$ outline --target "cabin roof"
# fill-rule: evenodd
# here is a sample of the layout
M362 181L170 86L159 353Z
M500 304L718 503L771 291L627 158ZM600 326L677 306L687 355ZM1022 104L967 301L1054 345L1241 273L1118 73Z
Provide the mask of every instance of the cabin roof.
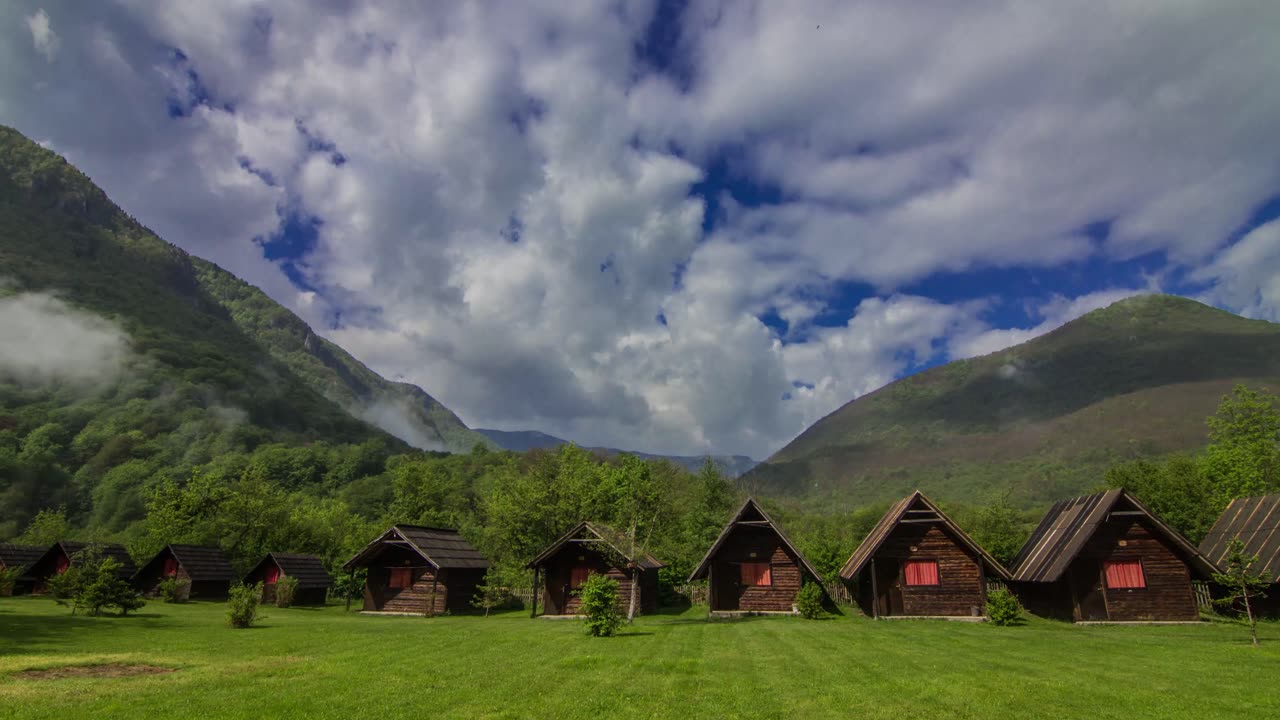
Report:
M634 562L644 569L653 569L664 567L663 563L641 549L636 553L639 558L632 558L625 549L630 545L625 535L608 526L593 522L583 521L555 541L546 549L525 566L530 569L540 566L567 544L586 535L593 535L596 541L603 542L627 562Z
M458 530L399 524L389 529L369 544L342 566L348 570L366 566L386 545L399 545L412 550L437 569L487 569L489 564L486 558L460 535Z
M1274 582L1280 582L1280 494L1274 495L1236 499L1230 503L1200 544L1200 551L1221 567L1225 562L1230 541L1237 538L1243 541L1245 554L1258 556L1258 561L1249 567L1251 572L1263 574Z
M170 544L155 554L133 577L138 578L150 571L154 566L160 564L167 555L172 554L187 573L192 582L212 582L223 581L232 582L238 578L222 550L218 547L182 544Z
M280 569L283 574L298 580L298 589L316 589L327 588L332 585L332 579L320 558L313 555L277 552L269 552L246 574L245 582L256 576L268 561L273 561Z
M1114 489L1105 492L1059 501L1049 510L1011 563L1012 580L1019 582L1055 582L1060 578L1099 527L1106 523L1118 504L1129 509L1122 512L1136 512L1150 523L1151 529L1162 535L1179 549L1196 573L1208 579L1217 569L1216 565L1176 530L1166 524L1126 490Z
M712 559L726 541L734 529L742 523L750 522L754 526L763 525L776 533L786 548L797 558L802 569L816 581L821 582L821 576L794 544L790 540L782 530L752 497L748 497L732 517L729 522L690 576L689 581L697 580L705 576L710 566ZM759 520L745 520L753 516L760 518Z
M0 565L6 568L19 568L19 575L23 575L49 548L44 546L36 546L0 543Z
M121 579L130 580L136 571L136 566L124 546L116 544L62 540L47 548L36 561L32 562L28 569L32 570L38 565L43 565L48 562L59 552L64 554L69 558L92 545L97 547L103 556L116 561L121 564L117 574Z
M874 556L896 527L903 522L929 521L942 524L956 541L978 557L990 573L1004 580L1010 580L1009 571L957 525L920 491L916 491L893 504L873 528L847 561L840 572L842 578L852 580Z

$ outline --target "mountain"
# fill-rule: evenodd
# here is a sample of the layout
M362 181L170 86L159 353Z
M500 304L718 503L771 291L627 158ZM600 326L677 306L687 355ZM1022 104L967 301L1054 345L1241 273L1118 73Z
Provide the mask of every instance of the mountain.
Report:
M985 356L948 363L897 381L849 403L820 420L738 482L757 492L783 493L819 503L858 505L895 499L919 488L936 497L957 502L985 502L1006 491L1021 506L1037 505L1094 488L1111 462L1141 455L1159 455L1200 448L1208 441L1205 419L1236 383L1280 389L1280 325L1240 317L1179 296L1145 295L1124 300L1084 316L1034 340Z
M492 441L502 449L523 452L534 449L549 449L570 443L570 441L536 431L507 431L488 429L475 430ZM611 455L626 453L645 459L663 459L668 460L693 472L697 472L703 465L708 456L666 456L613 448L591 447L587 449ZM752 469L759 462L746 456L736 455L715 455L710 457L724 475L736 478Z
M5 334L0 351L0 524L16 521L41 506L84 505L86 495L126 495L95 490L100 481L128 462L176 471L269 443L379 443L389 451L405 451L410 446L458 452L487 441L419 387L385 380L258 290L217 266L170 245L123 212L76 167L9 128L0 127L0 332ZM139 480L120 481L135 490Z

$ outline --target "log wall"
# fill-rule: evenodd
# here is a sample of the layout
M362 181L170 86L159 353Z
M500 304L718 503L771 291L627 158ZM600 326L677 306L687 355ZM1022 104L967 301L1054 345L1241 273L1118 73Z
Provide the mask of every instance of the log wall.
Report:
M975 606L981 614L985 607L985 596L980 565L976 557L944 531L939 524L903 523L897 526L884 541L875 555L878 565L887 561L897 565L897 584L891 588L876 588L882 593L893 590L902 593L902 616L971 616ZM907 586L902 565L908 560L932 560L938 562L939 584L935 586ZM866 576L865 585L870 585L870 563L862 574ZM879 614L886 615L886 609L882 606Z
M1135 518L1116 517L1110 520L1099 529L1085 546L1076 562L1091 561L1100 564L1107 561L1142 561L1146 588L1117 589L1104 587L1108 619L1114 621L1167 620L1198 621L1199 615L1192 587L1190 571L1186 563L1161 536L1152 533L1145 523Z
M711 581L714 585L712 596L712 610L735 610L765 612L791 612L794 608L794 602L802 583L802 573L798 560L789 553L781 539L770 527L740 525L735 527L713 558L711 568ZM741 582L741 563L763 562L767 560L771 565L771 586L743 586Z

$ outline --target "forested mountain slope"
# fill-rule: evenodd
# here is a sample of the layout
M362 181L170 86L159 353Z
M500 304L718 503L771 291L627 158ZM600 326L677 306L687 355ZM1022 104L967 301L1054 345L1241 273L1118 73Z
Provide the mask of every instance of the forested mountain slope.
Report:
M852 506L898 498L919 487L933 496L960 502L982 502L1007 491L1015 503L1031 507L1097 487L1107 466L1119 459L1197 449L1207 443L1205 420L1235 383L1280 389L1280 325L1242 318L1179 296L1148 295L1130 298L1084 316L1044 336L986 356L949 363L903 379L849 403L824 418L740 480L748 488Z
M684 456L667 456L614 448L589 447L585 449L602 452L608 455L633 454L643 459L658 459L671 461L691 472L698 472L709 456L721 473L731 477L738 477L757 465L757 461L742 455ZM484 435L502 449L518 452L523 452L534 449L553 449L567 444L571 441L537 431L508 431L478 428L475 431Z
M140 488L160 469L173 475L229 452L244 452L269 443L300 445L374 442L391 450L409 448L386 430L421 448L463 450L488 440L467 428L454 414L416 386L386 381L333 344L315 335L303 321L259 291L211 263L193 257L154 235L114 205L101 189L63 159L8 128L0 127L0 329L5 347L0 352L0 536L10 534L39 508L66 504L72 512L104 513L123 524L140 512ZM123 502L128 508L103 509Z

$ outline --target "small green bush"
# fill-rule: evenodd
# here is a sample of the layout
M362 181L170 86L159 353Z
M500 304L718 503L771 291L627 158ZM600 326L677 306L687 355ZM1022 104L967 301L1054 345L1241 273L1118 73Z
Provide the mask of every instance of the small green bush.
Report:
M275 605L279 608L288 608L292 606L295 597L298 584L297 578L285 575L281 575L278 580L275 587Z
M578 588L577 593L581 600L580 611L585 617L585 623L589 634L596 637L612 635L621 626L622 616L618 609L618 600L619 586L618 582L605 576L593 573L589 575L586 581Z
M231 588L228 601L228 614L229 624L234 628L249 628L256 618L257 610L262 591L262 585L259 583L252 585L237 584Z
M344 575L340 574L335 578L331 593L334 598L345 601L362 601L367 574L367 569L361 568L350 574Z
M20 572L20 568L13 567L0 570L0 596L8 596L12 595Z
M802 617L808 619L817 619L825 614L823 603L824 598L822 589L817 583L809 582L803 585L796 598L795 607Z
M989 620L996 626L1008 626L1022 623L1023 617L1023 610L1016 597L1008 590L1003 587L988 594L986 610Z
M184 602L189 598L190 582L185 579L180 579L175 576L165 578L158 583L157 588L159 594L163 602L171 604Z

